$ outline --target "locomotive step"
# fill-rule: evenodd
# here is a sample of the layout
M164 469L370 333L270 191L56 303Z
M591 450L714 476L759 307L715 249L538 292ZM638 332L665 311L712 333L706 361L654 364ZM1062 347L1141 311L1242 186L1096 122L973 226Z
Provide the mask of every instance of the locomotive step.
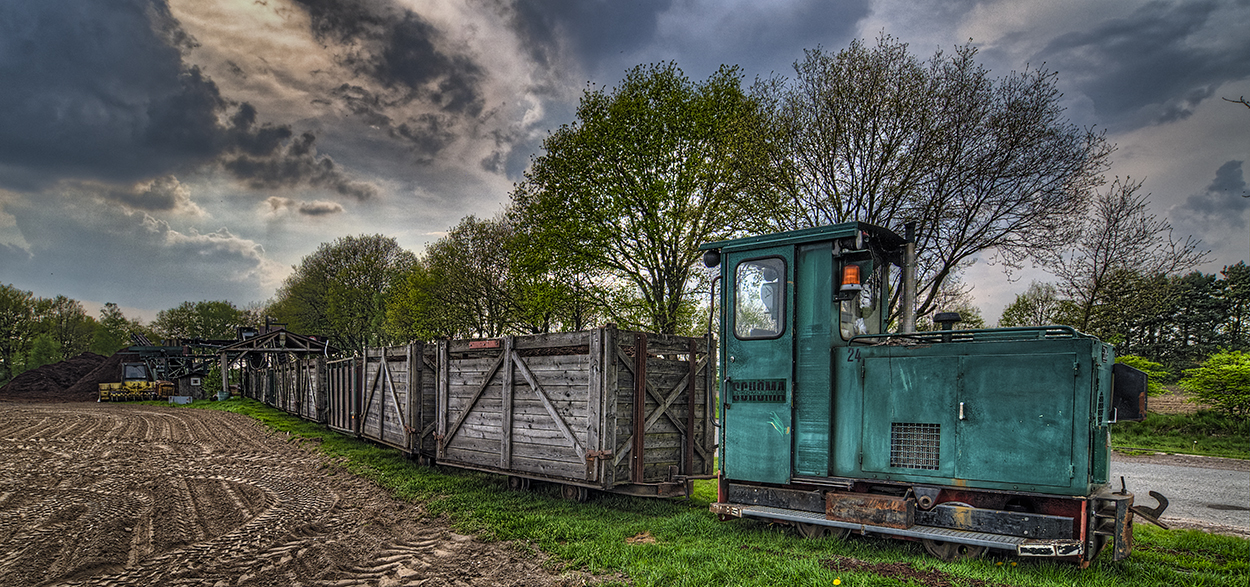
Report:
M1084 548L1080 540L1052 539L1043 540L994 534L917 525L904 529L858 524L828 520L824 514L764 506L751 506L715 503L710 508L713 513L737 517L749 517L843 528L862 533L871 532L909 538L935 540L1012 551L1019 556L1075 556L1083 554Z

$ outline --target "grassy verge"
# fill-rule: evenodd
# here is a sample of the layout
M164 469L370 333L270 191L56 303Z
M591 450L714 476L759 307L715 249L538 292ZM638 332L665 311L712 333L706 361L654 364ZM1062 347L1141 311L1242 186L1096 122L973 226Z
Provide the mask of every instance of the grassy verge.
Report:
M1245 459L1250 459L1250 422L1238 421L1232 417L1213 411L1208 410L1190 414L1163 414L1151 413L1141 422L1123 422L1112 425L1112 446L1154 451Z
M192 407L226 410L253 416L275 430L315 441L320 450L349 472L369 478L402 499L420 502L429 514L446 516L459 530L488 539L513 541L521 547L542 549L560 569L581 569L610 578L621 572L633 585L824 585L867 586L937 585L1054 587L1077 585L1107 586L1166 585L1245 586L1250 578L1250 541L1192 531L1165 531L1138 525L1135 552L1129 560L1113 564L1106 552L1088 569L1052 562L991 555L972 561L945 564L926 555L917 543L869 537L804 540L785 528L749 520L719 521L706 510L716 491L712 482L699 482L692 500L643 499L596 493L588 504L576 504L559 499L557 487L538 484L529 492L508 491L504 477L445 468L421 468L398 452L353 439L247 399L218 402L196 402Z

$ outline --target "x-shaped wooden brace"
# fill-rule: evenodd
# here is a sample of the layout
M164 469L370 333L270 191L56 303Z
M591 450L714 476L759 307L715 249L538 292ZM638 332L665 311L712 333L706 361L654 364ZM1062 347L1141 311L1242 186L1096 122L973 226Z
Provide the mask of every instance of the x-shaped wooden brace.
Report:
M658 405L644 420L644 432L663 416L669 420L682 436L686 438L705 461L710 459L707 451L694 440L687 432L684 423L671 414L668 410L689 384L690 375L686 374L670 391L669 395L662 397L651 382L647 381L645 386L647 394L655 400ZM621 445L617 447L613 465L619 465L631 448L634 437L632 433ZM634 358L627 355L618 347L618 357L621 362L630 372L634 374ZM707 356L697 362L695 370L696 374L706 366Z

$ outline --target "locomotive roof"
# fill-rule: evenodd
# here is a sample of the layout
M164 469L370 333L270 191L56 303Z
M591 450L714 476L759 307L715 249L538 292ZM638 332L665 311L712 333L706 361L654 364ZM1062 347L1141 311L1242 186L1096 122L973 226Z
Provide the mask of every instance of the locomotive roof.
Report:
M847 222L836 224L777 233L707 243L700 246L700 250L718 249L724 251L747 250L775 246L832 240L856 236L857 232L862 232L869 237L868 241L885 252L892 253L899 251L905 243L905 239L888 229L863 222Z

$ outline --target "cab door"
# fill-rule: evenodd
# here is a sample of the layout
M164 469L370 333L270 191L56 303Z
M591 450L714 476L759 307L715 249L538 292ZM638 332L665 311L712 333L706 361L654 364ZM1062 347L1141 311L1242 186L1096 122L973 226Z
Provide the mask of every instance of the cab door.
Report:
M727 291L724 378L722 393L724 427L724 472L728 479L776 483L788 483L791 472L793 381L793 255L791 247L778 247L727 255Z

